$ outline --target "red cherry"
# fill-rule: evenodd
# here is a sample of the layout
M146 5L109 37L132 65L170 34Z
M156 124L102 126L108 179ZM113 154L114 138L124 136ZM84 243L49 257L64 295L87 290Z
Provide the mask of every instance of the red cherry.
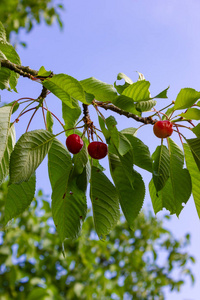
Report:
M76 134L71 134L73 135L68 136L66 140L66 145L70 153L75 154L79 153L82 148L84 143L83 142L83 141L80 136Z
M91 157L95 159L100 159L104 158L107 154L108 152L108 148L106 144L102 142L96 141L92 142L88 145L88 152Z
M158 121L154 124L153 129L155 135L159 138L166 138L172 135L173 131L173 126L172 122L168 121L169 120L165 120L163 121Z

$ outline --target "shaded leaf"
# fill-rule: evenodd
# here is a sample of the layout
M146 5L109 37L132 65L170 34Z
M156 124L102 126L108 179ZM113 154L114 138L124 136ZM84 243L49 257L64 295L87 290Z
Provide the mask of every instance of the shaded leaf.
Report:
M20 184L13 184L9 185L8 190L8 192L5 204L5 223L6 223L13 218L25 211L32 201L34 197L35 191L36 181L35 174L33 174L27 182L24 182Z
M198 168L196 164L193 156L188 145L184 143L183 146L184 146L184 150L186 162L186 165L189 171L191 177L192 185L192 192L196 208L199 217L200 219L200 173Z
M200 138L198 137L196 138L188 139L186 140L189 146L192 153L197 166L200 171Z
M157 95L152 98L169 98L167 96L167 92L169 88L170 87L167 88L161 92Z
M46 120L48 132L49 130L52 134L53 132L53 122L54 124L53 119L51 112L48 110L46 116Z
M71 107L69 106L64 103L62 103L62 116L65 123L64 129L68 131L65 131L65 133L67 136L71 134L81 114L81 109L79 105L77 100L73 99L72 100L73 107ZM72 130L67 130L70 129Z
M51 184L53 190L55 184L58 180L60 178L66 176L66 178L68 177L71 171L72 167L72 162L71 157L68 151L64 145L57 139L55 138L52 143L51 147L48 153L48 169L49 177Z
M135 108L139 111L141 112L150 111L152 107L154 107L156 105L157 101L153 100L150 100L146 101L141 101L135 105Z
M79 236L82 224L86 216L87 211L87 207L85 194L83 190L79 189L77 185L75 180L71 180L70 177L64 176L59 178L54 186L52 196L52 209L53 219L61 241L67 238L76 238Z
M153 163L153 180L157 191L160 191L164 186L169 176L169 165L170 161L169 156L169 152L167 148L162 143L162 145L157 147L155 151L152 155Z
M117 224L120 215L119 210L119 203L118 196L116 190L114 186L106 176L106 175L97 168L93 166L92 168L90 184L90 197L92 202L93 216L95 229L99 237L105 239L105 237L113 228Z
M118 96L114 99L113 99L112 103L116 106L128 112L138 115L138 114L140 115L139 111L136 108L136 106L134 102L134 101L135 100L130 97L128 97L124 95L119 95L121 96Z

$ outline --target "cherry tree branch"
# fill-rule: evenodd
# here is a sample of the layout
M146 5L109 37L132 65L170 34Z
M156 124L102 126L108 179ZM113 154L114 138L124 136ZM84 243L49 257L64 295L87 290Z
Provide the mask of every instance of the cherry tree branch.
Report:
M101 102L97 101L94 102L97 106L101 107L106 110L110 110L117 113L117 114L126 116L127 118L131 118L139 122L141 122L145 124L151 124L153 125L158 121L154 119L153 120L151 116L147 117L140 117L134 114L121 109L110 103Z

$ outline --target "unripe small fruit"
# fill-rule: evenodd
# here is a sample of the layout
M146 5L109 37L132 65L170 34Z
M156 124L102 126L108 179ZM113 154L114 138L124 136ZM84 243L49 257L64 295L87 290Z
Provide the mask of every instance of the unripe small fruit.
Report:
M100 159L104 158L107 154L108 152L108 148L106 144L102 142L96 141L92 142L88 145L88 152L91 157L95 159Z
M158 121L154 124L153 129L155 135L159 138L166 138L172 135L173 131L173 123L167 120L161 120L159 121Z
M68 136L66 140L66 144L67 148L72 154L76 154L79 153L82 148L84 144L83 141L80 136L76 134L71 134L73 135Z

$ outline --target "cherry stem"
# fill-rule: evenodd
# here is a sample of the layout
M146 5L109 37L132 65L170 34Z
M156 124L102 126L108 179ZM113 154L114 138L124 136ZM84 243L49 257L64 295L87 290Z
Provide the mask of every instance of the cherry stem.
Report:
M182 137L177 124L175 124L175 126L177 130L175 130L178 134L181 142L183 146L183 142Z
M160 112L166 109L175 103L172 103L174 102L171 103L165 107L160 110L159 112ZM157 115L157 112L151 116L151 117L155 117L153 116Z
M164 113L160 111L157 111L154 107L153 109L156 113L160 119L161 121L162 119L160 115L160 114L164 115L167 119L168 120L169 120L168 116ZM151 115L151 117L152 117L152 116Z
M16 121L18 119L24 114L29 111L36 108L36 107L29 109L26 111L25 111L29 106L35 102L36 101L33 101L27 105L20 113L13 123L13 125Z
M35 110L31 117L27 126L26 132L27 132L32 120L38 109L38 105L36 108L35 106Z
M45 126L46 130L48 130L45 116L44 111L44 106L42 102L42 112Z
M61 122L57 116L45 107L43 107L45 110L50 112L57 120L61 125L64 129L64 124Z

